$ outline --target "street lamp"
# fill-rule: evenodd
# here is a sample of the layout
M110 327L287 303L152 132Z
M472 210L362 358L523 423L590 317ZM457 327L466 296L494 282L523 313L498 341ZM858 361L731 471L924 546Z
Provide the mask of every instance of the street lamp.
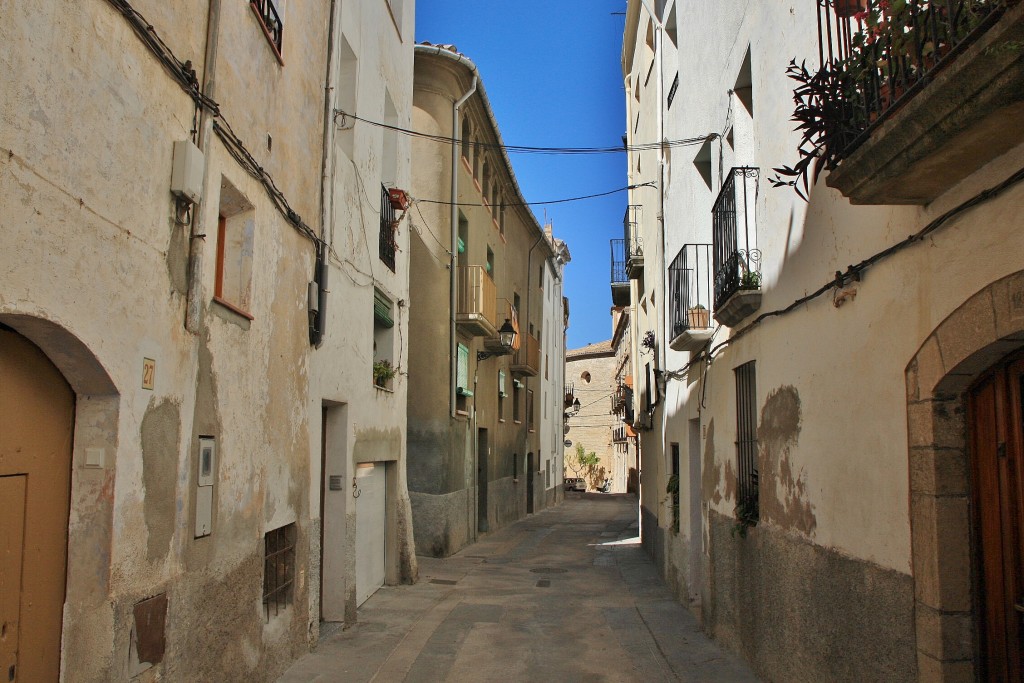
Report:
M477 360L481 361L493 356L502 356L510 354L512 352L517 334L515 328L511 323L510 319L506 318L504 323L498 331L499 341L501 346L501 350L491 351L477 351Z

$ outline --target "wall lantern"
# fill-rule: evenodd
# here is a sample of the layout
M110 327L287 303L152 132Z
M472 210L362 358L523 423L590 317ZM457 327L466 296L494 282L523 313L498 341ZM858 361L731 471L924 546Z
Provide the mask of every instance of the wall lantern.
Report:
M510 319L506 318L504 323L498 331L499 340L502 348L496 351L477 351L477 360L480 361L493 356L502 356L510 354L512 352L517 334L515 328L511 323Z

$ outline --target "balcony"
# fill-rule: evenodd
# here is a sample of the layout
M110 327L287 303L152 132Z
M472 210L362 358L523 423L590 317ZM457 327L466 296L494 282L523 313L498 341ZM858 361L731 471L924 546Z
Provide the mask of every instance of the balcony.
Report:
M395 210L392 204L388 188L382 185L381 189L382 193L381 197L379 241L379 258L393 273L396 267L395 262L396 245L395 241L396 219Z
M626 442L626 430L625 426L613 428L613 442L617 443Z
M574 390L574 383L566 383L564 387L564 397L563 408L566 409L572 408L575 399Z
M497 301L495 284L483 266L459 266L458 273L457 311L456 321L461 329L472 336L491 337L497 335Z
M630 283L626 267L626 248L624 239L611 239L610 243L611 255L611 275L610 280L613 306L630 306Z
M819 121L834 128L826 166L833 169L826 181L856 204L924 204L930 202L964 178L1024 140L1024 64L1019 47L1024 37L1024 3L1006 0L909 0L904 4L879 0L817 0L819 15L819 56L823 69L815 78L840 85L834 101L822 92L814 105L830 105L838 120ZM845 10L864 8L857 15Z
M760 274L761 253L757 248L756 235L755 209L758 191L759 168L735 167L730 170L712 210L713 234L714 298L714 319L724 325L732 327L757 310L761 305Z
M627 207L623 222L625 259L625 267L628 278L633 279L639 279L643 274L644 259L643 240L639 233L641 205L632 205Z
M711 323L712 299L712 244L685 244L668 268L668 293L670 348L677 351L696 351L706 344L713 334Z
M540 354L540 344L537 338L529 334L523 334L521 337L521 344L518 350L514 354L510 369L513 374L523 376L535 376L538 374Z

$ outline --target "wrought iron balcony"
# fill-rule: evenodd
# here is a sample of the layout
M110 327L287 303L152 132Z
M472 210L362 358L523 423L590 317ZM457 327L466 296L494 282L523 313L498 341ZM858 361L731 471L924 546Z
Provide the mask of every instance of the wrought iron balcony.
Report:
M1012 0L816 0L818 15L819 63L823 67L808 84L809 104L822 114L813 123L827 132L826 167L833 169L826 181L857 204L922 204L930 201L991 160L1024 140L1024 127L1019 125L1024 107L1024 63L1018 50L1024 25L1024 3Z
M627 276L631 279L637 279L643 275L644 258L643 239L639 234L640 216L642 207L638 205L627 206L623 221L624 243Z
M624 239L611 239L610 243L611 259L611 275L610 280L613 305L618 306L628 306L630 302L630 282L626 268L626 248Z
M456 321L461 328L474 336L490 337L497 335L497 301L495 284L483 266L459 266L458 272L457 312Z
M712 244L685 244L668 268L668 301L670 348L679 351L693 351L701 347L711 336L712 285Z
M714 299L714 319L723 324L731 327L759 308L761 299L760 289L761 277L761 251L757 248L755 210L758 193L759 169L748 167L735 167L730 170L712 210L713 232Z
M379 258L393 273L396 267L395 262L396 245L395 240L395 227L396 217L388 189L382 185L381 190L379 245Z
M250 0L250 6L253 11L261 22L267 37L276 51L278 59L281 59L283 38L283 25L273 0Z
M534 376L538 375L540 355L540 344L538 339L532 335L524 333L521 337L521 345L514 355L510 368L513 374L524 376Z
M613 442L620 443L626 441L626 430L625 426L613 428Z

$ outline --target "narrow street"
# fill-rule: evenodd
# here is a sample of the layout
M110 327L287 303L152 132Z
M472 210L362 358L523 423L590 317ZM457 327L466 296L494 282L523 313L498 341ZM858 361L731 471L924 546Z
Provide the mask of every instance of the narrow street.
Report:
M564 502L492 534L448 559L420 558L420 581L414 586L383 587L361 607L356 625L323 639L318 650L296 661L279 683L304 683L314 681L644 681L756 681L745 664L710 641L699 629L694 617L674 600L638 541L637 502L633 496L568 497Z

